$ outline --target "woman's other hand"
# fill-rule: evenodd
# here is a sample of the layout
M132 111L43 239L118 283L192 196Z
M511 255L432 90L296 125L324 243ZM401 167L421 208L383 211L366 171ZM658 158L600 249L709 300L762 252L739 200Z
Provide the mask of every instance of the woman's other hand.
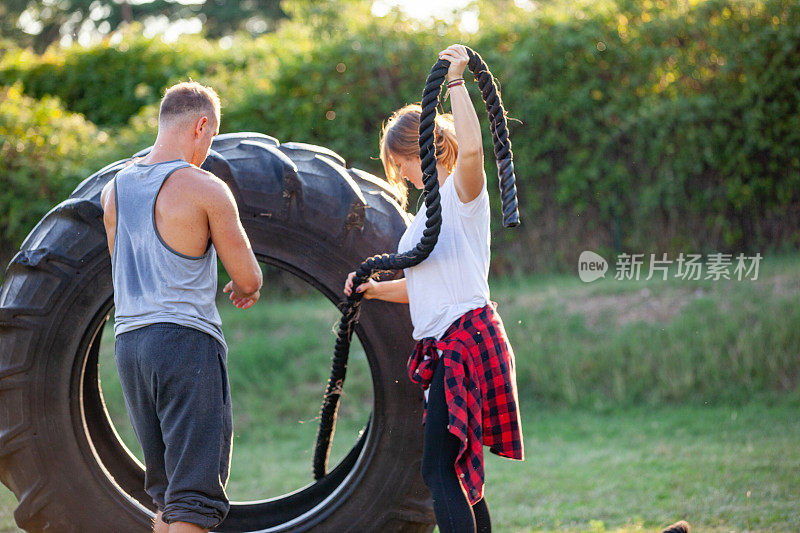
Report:
M463 73L469 61L469 57L465 47L460 44L454 44L439 53L439 59L449 60L450 64L448 71L447 76L448 81L464 77Z

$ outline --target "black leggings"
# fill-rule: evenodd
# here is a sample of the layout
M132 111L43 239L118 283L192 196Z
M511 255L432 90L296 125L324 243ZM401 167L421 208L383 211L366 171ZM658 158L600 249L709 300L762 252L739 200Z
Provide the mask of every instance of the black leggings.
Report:
M449 419L444 387L444 363L440 360L434 373L429 392L424 437L424 446L422 466L422 476L432 495L437 523L441 533L491 533L491 523L488 508L484 498L471 507L455 473L455 464L461 441L448 430Z

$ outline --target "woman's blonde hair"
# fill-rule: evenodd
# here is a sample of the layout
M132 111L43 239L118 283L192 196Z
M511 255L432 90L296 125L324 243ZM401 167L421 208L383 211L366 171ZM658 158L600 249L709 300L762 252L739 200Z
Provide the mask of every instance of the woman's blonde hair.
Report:
M420 118L422 110L420 104L409 104L394 112L383 126L380 139L380 156L388 182L399 196L401 205L405 208L407 202L408 190L399 171L399 165L394 161L393 156L410 156L419 157L419 130ZM458 146L456 138L453 118L451 114L437 114L434 131L434 141L436 146L437 162L443 164L451 173L455 165L458 153Z

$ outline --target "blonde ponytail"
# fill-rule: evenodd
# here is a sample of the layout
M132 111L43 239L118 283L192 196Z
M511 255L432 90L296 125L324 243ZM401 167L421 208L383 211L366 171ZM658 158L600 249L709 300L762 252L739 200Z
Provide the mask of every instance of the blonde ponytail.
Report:
M447 168L451 173L455 166L458 153L458 146L455 131L453 114L437 114L435 122L435 133L434 137L435 141L437 157L437 162L441 164Z

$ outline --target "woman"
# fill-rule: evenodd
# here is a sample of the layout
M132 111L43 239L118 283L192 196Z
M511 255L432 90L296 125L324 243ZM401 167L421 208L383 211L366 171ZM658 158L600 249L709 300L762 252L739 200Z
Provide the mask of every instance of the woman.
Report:
M435 138L442 211L442 224L438 243L428 258L417 266L406 269L404 279L381 282L370 280L355 289L366 297L409 304L417 347L409 360L409 377L427 390L422 475L433 497L435 515L441 532L486 532L492 530L484 492L483 444L496 454L523 460L523 446L517 398L514 357L499 316L489 298L488 282L489 252L489 203L484 171L480 125L462 78L469 57L463 45L452 45L438 55L450 62L447 77L453 115L436 117ZM405 193L404 179L420 190L423 186L418 144L420 106L411 104L395 112L383 129L380 154L389 182ZM422 208L399 242L399 252L407 251L419 242L427 219ZM354 273L349 274L344 293L350 296Z

